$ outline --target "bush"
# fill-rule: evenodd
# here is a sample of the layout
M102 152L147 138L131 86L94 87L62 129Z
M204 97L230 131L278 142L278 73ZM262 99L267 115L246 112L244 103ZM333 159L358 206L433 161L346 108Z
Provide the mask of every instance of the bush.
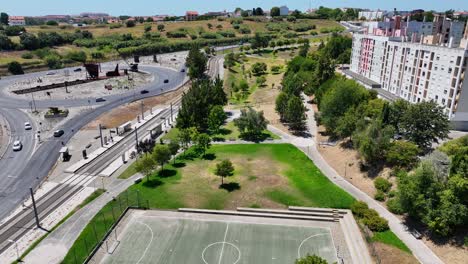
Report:
M166 33L167 37L172 38L185 38L187 35L187 33L180 31L169 31Z
M206 39L217 39L219 35L215 33L207 32L201 34L201 38Z
M113 23L115 24L110 24L109 28L112 29L121 28L122 26L122 24L118 23Z
M365 202L361 201L357 201L351 205L351 210L354 215L359 218L362 218L365 214L368 209L369 211L369 208L367 204Z
M278 65L275 65L271 67L271 72L277 74L275 73L279 73L280 72L282 67Z
M24 74L24 72L20 63L16 61L13 61L8 64L8 70L11 74L16 75Z
M129 21L126 21L126 27L130 28L131 27L135 27L136 24L135 21L131 20L127 20Z
M397 191L396 190L392 190L388 193L388 197L391 198L396 196L397 195Z
M82 63L86 62L87 58L87 56L85 52L83 51L70 51L65 57L73 61L82 62Z
M379 177L374 180L374 185L376 189L381 191L385 193L386 193L391 189L392 185L392 183L385 179L381 177Z
M4 29L4 33L8 36L16 36L20 35L21 32L26 32L26 29L24 27L20 26L8 26Z
M251 33L251 29L246 26L243 26L239 28L239 32L242 34L249 34Z
M25 52L27 53L24 53L20 56L24 59L32 59L34 55L30 52Z
M50 55L46 57L45 58L46 63L50 70L51 69L58 69L62 68L62 64L60 59L61 58L55 55Z
M390 212L400 215L404 213L404 209L402 207L399 199L397 198L392 198L394 199L389 199L387 202L387 208L388 208Z
M46 25L53 26L58 26L58 22L53 20L50 20L46 22Z
M378 201L384 201L385 199L385 193L380 190L378 190L374 196L374 199Z
M376 211L372 209L367 209L366 212L362 222L364 224L372 231L380 232L385 231L389 229L388 222L387 220L379 216L379 215Z
M418 159L417 158L418 152L419 154L419 149L417 145L411 142L403 141L394 141L391 146L387 152L386 157L387 162L395 166L406 167L410 167L416 163Z

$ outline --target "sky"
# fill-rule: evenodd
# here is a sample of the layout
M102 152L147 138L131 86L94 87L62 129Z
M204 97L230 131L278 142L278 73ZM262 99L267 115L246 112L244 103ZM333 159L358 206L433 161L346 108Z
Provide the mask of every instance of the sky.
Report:
M266 10L274 6L286 5L291 9L297 9L304 11L309 8L309 4L313 8L318 6L337 7L354 7L374 9L391 10L396 7L399 10L406 10L419 9L443 11L448 9L461 10L468 10L468 0L365 0L131 0L24 0L20 1L16 0L0 0L0 12L5 12L11 15L33 16L37 15L64 14L72 15L84 12L101 12L108 13L115 16L122 15L140 16L161 14L178 15L182 15L188 10L193 10L203 13L209 11L231 11L237 7L245 9L250 9L254 7L261 7Z

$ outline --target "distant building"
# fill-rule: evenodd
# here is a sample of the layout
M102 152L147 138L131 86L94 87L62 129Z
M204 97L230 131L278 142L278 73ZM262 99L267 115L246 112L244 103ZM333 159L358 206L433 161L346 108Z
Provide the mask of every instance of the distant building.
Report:
M280 16L287 16L289 13L289 8L286 6L281 6L280 8L279 6L280 12Z
M199 15L197 11L187 11L186 13L185 20L188 21L195 21Z
M9 19L8 24L11 26L22 26L26 25L25 18L22 16L9 16Z
M204 16L213 17L224 17L228 15L229 14L225 11L221 11L219 12L208 12L204 14Z
M107 23L112 24L120 23L122 22L119 18L113 17L107 19Z
M376 11L360 11L358 15L358 19L364 19L368 21L373 21L382 20L385 14L385 11L382 11L378 10Z
M109 14L105 13L99 13L87 12L83 12L85 13L81 13L80 16L82 17L99 18L105 17L109 17Z
M468 11L458 11L453 13L453 17L457 19L468 17Z

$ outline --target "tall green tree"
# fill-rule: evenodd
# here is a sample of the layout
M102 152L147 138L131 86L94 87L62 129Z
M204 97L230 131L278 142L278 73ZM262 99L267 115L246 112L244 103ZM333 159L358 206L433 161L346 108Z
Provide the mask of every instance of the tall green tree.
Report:
M221 177L221 185L224 185L224 178L232 175L234 171L234 167L232 163L229 159L226 159L216 164L215 174Z
M217 105L212 107L208 118L208 126L210 131L214 133L219 133L220 128L224 123L227 117L227 116L222 106Z
M208 60L206 56L201 52L199 47L197 45L193 45L189 52L188 56L186 60L186 65L189 69L188 74L191 79L199 79L204 77L205 76L205 72L207 68L207 62Z
M196 138L195 143L196 141L195 147L197 151L198 152L202 154L202 157L205 156L206 150L210 148L211 146L211 139L208 134L204 133L200 133Z
M258 112L251 108L246 109L242 109L240 117L238 119L234 120L234 124L238 127L240 132L241 132L241 136L245 137L246 139L253 140L258 140L264 131L267 127L268 123L264 116L263 111Z
M306 117L306 113L305 115L306 110L300 97L293 95L289 98L288 102L286 114L286 119L290 128L291 129L295 131L302 131L306 129L306 123L305 125Z
M169 144L168 145L169 150L174 159L174 163L175 165L176 157L176 156L181 146L178 140L171 140Z
M164 164L168 162L170 160L171 156L171 152L168 146L166 145L156 145L151 155L153 159L156 163L160 164L162 172L164 169Z
M6 13L2 12L1 14L0 12L0 24L8 25L9 23L9 15Z
M295 261L295 264L328 264L328 262L324 259L316 255L307 255L306 257L300 258Z
M280 121L284 122L285 120L286 122L286 113L287 113L289 97L287 93L283 92L281 92L277 97L275 103L275 108L276 112L280 115Z
M394 133L393 127L389 126L383 126L381 120L372 120L368 127L364 131L358 132L353 136L353 142L362 158L364 159L367 164L376 164L380 162L384 161L387 150L390 148Z
M273 17L281 16L280 15L280 11L279 7L272 7L270 11L270 15Z
M450 122L444 111L444 108L432 101L428 101L410 105L408 109L403 115L402 128L404 131L406 138L415 143L422 149L428 149L433 142L439 142L437 141L448 137Z
M138 160L137 160L135 169L137 170L135 171L142 173L147 179L148 182L149 180L149 178L154 170L156 166L156 162L155 161L151 155L144 155Z

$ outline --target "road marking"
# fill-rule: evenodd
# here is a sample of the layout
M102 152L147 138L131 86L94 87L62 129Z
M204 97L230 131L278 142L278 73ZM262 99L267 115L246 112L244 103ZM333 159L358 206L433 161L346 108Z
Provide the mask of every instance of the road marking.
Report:
M153 240L154 236L152 228L150 227L146 224L142 222L138 221L138 223L139 223L146 226L150 231L151 233L151 239L144 251L141 257L140 258L136 263L137 264L139 264L141 261L145 256Z

